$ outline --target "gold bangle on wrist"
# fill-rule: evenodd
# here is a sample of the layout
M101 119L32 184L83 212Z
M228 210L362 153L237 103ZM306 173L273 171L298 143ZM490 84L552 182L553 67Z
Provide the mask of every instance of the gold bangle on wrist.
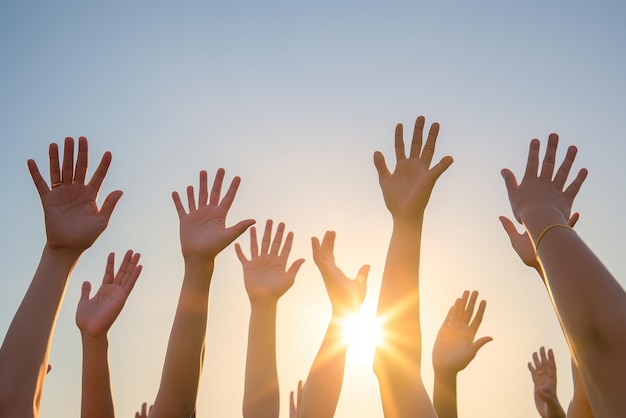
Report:
M573 231L573 229L571 226L564 224L552 224L543 229L541 233L539 235L537 239L535 244L535 248L538 249L539 245L539 244L546 233L550 230L554 228L560 227L568 229Z

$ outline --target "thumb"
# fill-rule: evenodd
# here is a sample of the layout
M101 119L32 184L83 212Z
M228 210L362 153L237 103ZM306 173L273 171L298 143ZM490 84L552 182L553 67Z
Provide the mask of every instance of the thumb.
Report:
M432 173L433 172L435 180L436 180L450 167L453 162L453 158L450 156L444 156L436 165L431 168Z
M373 158L375 167L376 167L379 177L379 181L383 180L391 174L385 162L385 159L382 153L378 151L376 151Z
M289 269L288 268L287 274L291 277L295 277L300 268L305 261L306 260L302 258L293 262Z
M513 222L508 218L504 216L500 216L499 219L503 227L507 234L510 238L516 235L519 235L519 233Z
M248 228L256 223L256 221L252 219L247 219L241 221L234 225L226 229L230 235L226 245L229 245L231 243L246 231Z
M472 347L474 348L474 353L477 353L484 345L493 340L493 338L491 337L482 337L473 343Z
M370 266L368 265L363 265L359 270L357 274L356 281L360 284L366 285L367 281L368 273L369 275Z
M89 281L85 281L82 285L81 292L80 301L85 301L90 299L91 284Z
M99 212L106 217L107 223L110 218L112 214L115 207L123 194L122 190L117 190L108 194L105 199Z

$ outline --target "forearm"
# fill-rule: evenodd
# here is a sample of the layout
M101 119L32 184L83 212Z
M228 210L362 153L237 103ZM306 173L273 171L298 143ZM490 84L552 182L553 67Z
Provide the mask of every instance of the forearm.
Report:
M626 407L626 402L620 389L626 382L626 360L623 355L626 350L626 294L620 285L590 249L575 232L567 228L558 227L551 229L543 235L537 250L545 270L549 292L573 354L578 364L587 392L587 396L597 415L607 416L621 416ZM563 220L548 213L537 212L523 218L534 241L549 224L563 224Z
M409 364L419 372L421 356L421 334L419 310L419 265L422 224L421 218L418 222L409 223L395 220L383 275L379 299L377 316L382 323L386 346L394 352L394 356L386 356L382 345L376 352L377 364L381 357L386 357L385 366L389 367L398 368L406 371Z
M30 412L38 406L47 369L49 352L54 328L66 287L69 276L80 254L61 250L53 250L46 247L43 251L41 260L28 289L10 325L0 350L0 401L3 406L18 406L27 408Z
M572 359L571 364L573 383L573 395L567 411L567 418L594 418L594 416L590 406L580 373L574 361Z
M385 417L389 418L418 416L423 417L434 417L435 413L432 403L424 387L421 377L421 361L422 349L419 304L419 260L422 225L422 218L410 223L395 220L382 281L377 315L382 322L384 337L384 343L378 346L375 353L374 368L379 384Z
M167 417L174 416L184 418L189 417L195 408L197 393L202 367L202 357L206 331L208 310L209 287L213 269L213 262L195 261L185 260L185 273L169 341L159 389L152 412L153 417Z
M332 418L335 413L343 382L347 344L343 338L342 317L338 315L333 315L319 350L315 358L307 378L301 402L301 418Z
M245 382L243 406L243 417L248 418L277 418L279 414L279 390L276 359L276 322L277 300L251 301L251 313L249 325L249 331L245 375Z
M433 404L439 418L457 418L457 373L435 370L434 377Z
M91 338L87 336L82 336L83 356L82 386L81 415L82 418L113 418L115 415L112 395L111 390L108 357L108 342L106 336L98 339Z
M571 229L558 227L550 230L543 235L537 250L546 274L547 283L554 303L558 311L560 318L577 355L587 348L597 350L593 345L615 348L614 344L620 344L622 349L626 349L626 340L622 337L626 330L626 293L612 275L579 236ZM548 211L530 213L523 219L535 243L544 228L553 224L568 224L564 218Z

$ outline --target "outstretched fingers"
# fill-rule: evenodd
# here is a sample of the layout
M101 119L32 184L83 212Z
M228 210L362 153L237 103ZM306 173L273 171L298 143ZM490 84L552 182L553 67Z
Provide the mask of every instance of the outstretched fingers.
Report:
M48 152L49 156L49 160L50 168L49 166L51 184L51 188L57 185L61 185L61 175L59 158L58 147L57 143L51 143L49 147L49 151Z
M88 167L88 143L86 137L80 136L78 142L78 156L76 162L74 177L74 181L81 184L84 184Z
M385 159L382 153L377 150L374 154L373 159L375 167L376 167L379 178L379 182L382 183L385 179L391 175L391 173L388 168L386 164Z
M175 191L173 192L172 193L172 198L179 218L181 218L186 215L187 215L187 213L182 203L179 193Z
M115 190L107 195L102 205L100 210L100 214L105 218L107 223L111 216L118 202L121 198L123 196L123 192L120 190Z
M421 154L421 159L425 164L428 168L430 166L435 150L436 142L440 126L439 123L435 122L431 126L429 130L428 137Z
M191 213L196 211L197 209L195 199L195 194L194 187L190 185L186 189L187 198L189 211Z
M209 200L209 204L217 206L220 202L219 203L220 198L221 190L225 174L225 170L223 168L219 168L216 173L213 184L211 190Z
M583 168L579 172L573 182L566 188L564 193L570 201L573 201L580 189L588 174L588 170Z
M556 161L556 155L558 144L558 135L554 133L549 135L548 142L545 153L540 175L540 178L548 182L552 181L552 178Z
M90 300L91 284L89 281L85 281L82 283L81 290L80 301L86 301Z
M199 176L199 182L200 186L198 202L198 206L201 207L208 205L208 176L206 170L201 170Z
M275 233L275 235L270 249L270 253L278 255L282 243L284 231L285 229L285 224L282 222L280 222Z
M322 241L321 247L327 257L334 261L334 246L336 235L336 231L326 231Z
M265 228L262 239L261 244L261 255L264 255L269 253L270 244L272 231L273 222L270 218L266 222Z
M73 138L69 137L65 137L62 167L62 177L61 182L66 185L72 184L74 176L73 174L74 170L74 143Z
M526 168L524 175L524 179L536 178L538 170L539 162L540 141L537 139L532 139L530 143L528 156Z
M452 164L454 162L453 157L449 156L445 156L434 166L430 169L430 171L434 177L435 182Z
M290 253L292 247L294 235L293 232L289 232L286 237L282 250L280 253L280 257L286 259L287 259Z
M487 304L485 300L481 300L479 304L478 309L472 321L469 326L475 335L479 327L482 322L486 308L486 304Z
M410 158L419 158L421 153L423 137L423 131L425 123L425 119L424 116L419 116L415 121L413 134L410 151Z
M501 170L501 174L504 180L508 196L511 200L515 192L518 188L518 183L516 178L514 174L511 170L505 168ZM519 221L521 220L515 218Z
M108 151L104 153L100 162L88 184L92 188L97 191L99 191L102 184L107 173L112 160L112 154Z
M399 161L406 159L405 150L405 146L403 138L403 126L401 123L397 123L395 130L395 139L394 144L395 148L396 160Z
M115 279L114 266L115 257L113 252L112 252L108 254L106 266L105 269L105 273L103 279L103 284L109 284L113 283Z
M565 183L569 174L574 161L577 154L577 147L573 146L569 146L565 157L554 178L554 182L560 190L564 190Z
M41 198L50 191L47 184L40 173L37 165L35 161L31 159L27 160L27 165L32 179L34 183L40 197Z

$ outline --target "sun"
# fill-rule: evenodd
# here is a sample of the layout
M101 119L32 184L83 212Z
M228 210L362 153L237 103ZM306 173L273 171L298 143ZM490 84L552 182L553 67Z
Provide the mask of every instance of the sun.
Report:
M343 325L343 337L344 341L348 346L348 358L357 361L373 361L376 346L382 342L382 330L379 322L376 317L375 313L362 310L357 314L346 318Z

